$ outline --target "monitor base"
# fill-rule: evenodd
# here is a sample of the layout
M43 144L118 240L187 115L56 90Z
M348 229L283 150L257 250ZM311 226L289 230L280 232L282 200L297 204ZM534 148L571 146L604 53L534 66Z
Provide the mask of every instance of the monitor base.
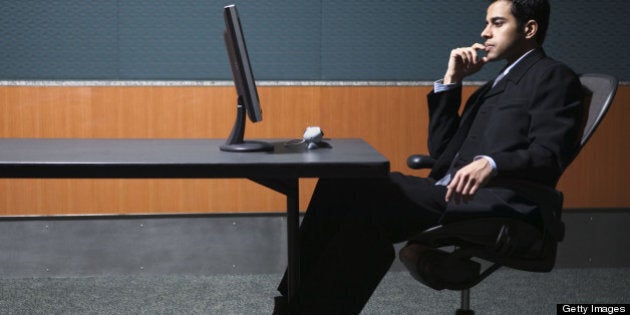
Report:
M250 152L269 151L273 151L274 149L273 145L269 143L260 141L242 141L244 142L229 144L227 143L220 146L220 151L235 152Z

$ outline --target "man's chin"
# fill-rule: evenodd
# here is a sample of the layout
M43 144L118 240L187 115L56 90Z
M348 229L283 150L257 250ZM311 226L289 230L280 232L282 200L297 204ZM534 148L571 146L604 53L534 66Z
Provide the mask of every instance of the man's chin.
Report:
M502 59L497 56L491 53L489 53L486 55L486 59L487 61L485 62L494 62L499 60Z

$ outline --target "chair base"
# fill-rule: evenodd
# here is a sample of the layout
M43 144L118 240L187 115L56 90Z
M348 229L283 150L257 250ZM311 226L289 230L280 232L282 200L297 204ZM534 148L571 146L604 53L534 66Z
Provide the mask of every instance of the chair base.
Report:
M459 315L473 315L476 313L472 310L467 310L461 309L457 309L456 313L454 314Z

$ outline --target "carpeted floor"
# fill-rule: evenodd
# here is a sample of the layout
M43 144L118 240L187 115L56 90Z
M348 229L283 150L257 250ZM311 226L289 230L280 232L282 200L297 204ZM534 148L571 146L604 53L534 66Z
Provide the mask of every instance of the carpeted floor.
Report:
M276 294L275 287L280 278L279 274L264 275L244 275L133 277L34 278L28 279L0 279L0 314L270 314L272 309L272 299ZM506 269L498 271L471 292L472 306L478 314L556 314L556 303L630 303L630 268L614 268L610 269L557 269L547 274L528 273ZM452 314L459 305L459 293L450 291L435 291L425 287L414 280L405 272L389 272L364 310L363 314Z

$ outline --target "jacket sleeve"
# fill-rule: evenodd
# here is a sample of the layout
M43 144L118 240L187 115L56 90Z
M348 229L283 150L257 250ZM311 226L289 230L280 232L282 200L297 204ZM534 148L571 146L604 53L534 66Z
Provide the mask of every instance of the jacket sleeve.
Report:
M458 111L461 104L462 86L450 90L438 93L431 92L428 96L429 127L428 134L428 147L431 157L437 159L444 151L450 140L458 129L460 118Z

